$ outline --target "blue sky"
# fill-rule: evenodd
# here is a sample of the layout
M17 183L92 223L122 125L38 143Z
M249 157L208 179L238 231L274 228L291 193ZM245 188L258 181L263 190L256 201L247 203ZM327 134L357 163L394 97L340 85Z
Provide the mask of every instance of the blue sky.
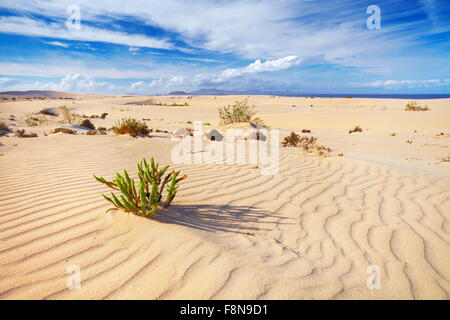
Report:
M189 92L205 88L235 91L302 93L450 93L450 0L381 1L309 0L298 1L226 0L221 1L205 0L126 1L0 0L0 91L19 90L59 90L63 91L126 94L161 94L181 90ZM381 22L380 29L368 29L367 24L369 5L377 5L380 9ZM80 10L80 27L76 29L66 23L72 11L67 7L76 5Z

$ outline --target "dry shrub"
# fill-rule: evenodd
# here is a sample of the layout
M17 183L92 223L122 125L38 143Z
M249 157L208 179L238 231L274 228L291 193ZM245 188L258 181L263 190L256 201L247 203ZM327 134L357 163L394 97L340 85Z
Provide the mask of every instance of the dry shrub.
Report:
M68 134L76 134L78 133L74 130L67 128L57 128L50 132L52 134L58 133L60 132Z
M253 118L256 113L253 107L249 107L247 99L240 101L236 101L233 105L225 106L219 109L220 124L225 125L233 123L246 122L259 124L264 125L263 121L259 118Z
M315 152L321 156L327 156L332 150L329 148L324 146L317 143L317 138L313 137L301 136L293 132L289 136L285 137L282 143L284 147L290 146L297 147L301 148L304 152L311 153Z
M59 107L61 111L64 118L64 121L70 124L72 124L73 116L69 110L66 106L61 106Z
M302 133L311 133L311 130L307 129L302 129Z
M88 119L84 119L80 124L80 126L88 129L95 130L95 127L93 123Z
M6 135L6 134L10 132L10 130L8 126L4 122L0 122L0 136Z
M442 162L450 162L450 156L449 154L446 158L442 158L441 161Z
M24 129L20 130L17 130L15 134L16 137L23 138L30 138L37 137L39 136L35 133L26 133Z
M40 109L39 113L45 115L56 117L59 115L51 108L46 108L41 110Z
M404 110L407 111L426 111L430 110L428 106L424 105L425 106L421 106L415 101L411 101L407 103Z
M30 115L25 118L25 120L24 120L26 125L31 127L35 126L39 126L45 124L46 124L49 122L48 120L44 114L39 114L35 115Z
M282 142L282 146L285 147L297 147L299 143L300 139L300 136L297 134L293 132L291 132L289 136L285 137L283 141Z
M103 130L90 130L85 133L87 135L106 135L107 133Z
M115 134L120 135L128 134L133 137L140 136L147 136L149 133L149 129L146 123L140 121L132 118L125 118L118 121L117 121L113 128L112 128L115 133Z
M361 127L357 126L354 127L356 128L354 128L350 130L349 130L348 134L354 133L357 132L361 132L363 131Z

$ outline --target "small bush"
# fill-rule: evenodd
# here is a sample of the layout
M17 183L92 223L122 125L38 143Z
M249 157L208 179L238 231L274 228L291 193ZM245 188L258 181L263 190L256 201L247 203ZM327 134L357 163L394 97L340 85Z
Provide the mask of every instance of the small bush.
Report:
M149 133L149 129L146 123L140 121L132 118L125 118L118 121L116 123L112 128L115 133L115 134L119 135L128 134L133 137L140 136L147 136Z
M229 106L225 106L219 109L220 124L225 125L233 123L244 122L263 124L262 120L258 118L253 118L256 113L253 107L249 107L247 99L240 101L236 101L233 105Z
M72 124L73 118L73 116L69 110L66 106L61 106L59 107L61 111L64 118L64 121L70 124Z
M300 136L297 134L293 132L291 132L289 136L285 137L281 144L282 144L283 147L297 147L299 143L300 139Z
M441 161L442 162L450 162L450 156L449 154L446 158L442 158Z
M307 129L302 129L302 133L311 133L311 130Z
M74 130L67 128L57 128L50 132L52 134L58 133L60 132L68 134L76 134L78 133Z
M411 102L407 103L404 110L407 111L426 111L430 110L428 106L424 105L425 106L421 106L415 101L409 101Z
M48 123L48 119L43 114L40 114L36 115L30 115L25 118L25 123L26 125L31 127L38 126Z
M96 129L99 131L107 131L107 129L108 128L104 127L101 126Z
M391 133L390 136L396 136L398 134L396 133Z
M168 106L188 106L190 105L186 102L183 104L172 103L171 105ZM165 104L164 104L165 106L167 105Z
M348 134L354 133L357 132L361 132L363 131L361 127L357 126L353 129L349 130Z
M102 113L100 117L101 119L105 119L108 114L109 113Z
M27 134L24 129L20 130L17 130L15 134L16 137L23 138L28 138L37 137L39 136L35 133L31 133Z
M40 110L40 112L38 113L45 115L57 117L59 115L51 108L47 108Z
M88 119L84 119L80 124L80 126L88 129L95 130L95 127L93 123Z
M168 208L178 192L178 183L187 177L186 175L179 177L181 171L173 171L166 173L170 165L168 165L160 169L158 164L151 157L150 166L144 158L137 165L139 182L136 188L135 180L130 178L125 169L123 176L116 172L116 179L107 182L103 177L93 177L99 182L121 193L118 198L112 191L110 197L102 194L103 198L111 203L117 208L145 217L153 215L159 207Z
M315 137L300 136L292 131L289 136L285 137L282 143L283 148L288 146L297 147L301 148L304 152L310 153L315 152L321 156L328 156L328 153L332 151L330 148L324 146L317 143L317 138Z
M10 132L10 130L8 126L4 122L0 122L0 136L6 135L6 134Z

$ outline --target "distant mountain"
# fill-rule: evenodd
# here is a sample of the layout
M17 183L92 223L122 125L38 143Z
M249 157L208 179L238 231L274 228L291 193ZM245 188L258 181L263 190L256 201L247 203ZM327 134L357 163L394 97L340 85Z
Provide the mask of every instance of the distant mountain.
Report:
M0 92L0 95L7 96L28 97L45 97L49 98L70 97L74 97L78 94L69 93L65 92L53 91L29 90L31 91L12 91Z
M184 92L186 91L175 91L171 92L167 95L171 95L173 96L177 95L180 96L185 95L189 95L191 94Z
M235 94L235 92L231 91L224 90L213 88L204 88L196 91L192 92L193 95L228 95Z
M201 89L187 93L183 91L177 91L169 93L169 95L213 95L217 96L224 95L276 95L280 93L271 92L259 91L255 90L241 91L224 90L215 88L203 88Z
M32 98L41 98L62 99L67 99L90 98L94 98L105 97L109 95L91 94L85 94L75 93L56 91L34 90L30 90L28 91L10 91L0 92L0 97L5 98L3 99L10 98L17 98L21 99Z

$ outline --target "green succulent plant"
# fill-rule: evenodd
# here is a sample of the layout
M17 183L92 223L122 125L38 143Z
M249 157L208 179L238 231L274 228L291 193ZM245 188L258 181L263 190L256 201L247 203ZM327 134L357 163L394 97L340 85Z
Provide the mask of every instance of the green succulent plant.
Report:
M107 181L102 177L93 176L96 180L114 190L120 191L121 195L117 196L112 192L110 197L102 193L103 198L112 203L115 207L145 217L153 215L159 207L165 208L169 207L176 195L179 187L178 183L187 177L186 175L180 176L180 171L172 171L168 173L169 164L160 169L158 164L151 157L150 164L143 158L137 165L139 181L136 188L135 179L130 178L126 170L123 171L123 175L116 173L115 179L111 181Z

